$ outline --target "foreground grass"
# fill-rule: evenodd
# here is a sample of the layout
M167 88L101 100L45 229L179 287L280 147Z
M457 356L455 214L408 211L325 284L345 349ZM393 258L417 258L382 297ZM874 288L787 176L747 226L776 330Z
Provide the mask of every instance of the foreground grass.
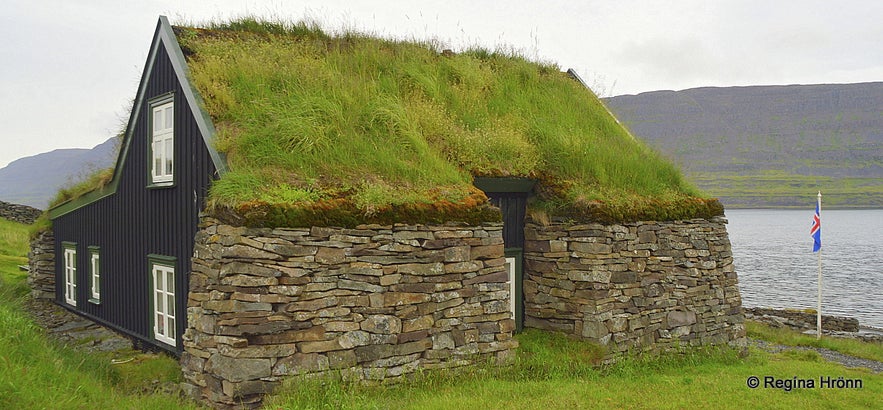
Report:
M429 409L474 408L557 409L590 408L679 409L688 408L869 408L877 406L883 390L883 375L875 375L862 370L848 370L839 365L825 361L815 352L801 352L772 355L754 349L747 358L739 358L735 351L727 349L704 349L650 358L625 359L609 367L596 367L598 351L592 345L537 331L528 331L518 336L521 343L518 359L511 367L468 369L458 373L422 374L402 385L365 387L328 378L316 380L300 379L291 381L286 389L271 398L266 408L341 408L346 409L389 408ZM764 376L785 380L813 379L817 388L791 390L763 387ZM862 380L862 389L818 389L820 376ZM752 390L746 383L750 376L760 377L762 385Z
M167 357L133 352L122 352L125 356L134 360L122 365L112 365L110 354L84 354L51 341L24 311L22 303L28 292L25 273L18 270L18 265L26 263L27 226L0 219L0 330L0 409L80 409L85 408L174 409L194 408L173 395L154 393L155 388L162 382L175 382L180 376L180 370L175 360Z
M521 346L514 364L504 367L487 366L444 372L423 372L404 384L369 387L328 378L318 379L292 378L283 389L267 399L266 409L402 409L499 408L531 409L612 408L828 408L875 408L883 392L883 376L826 362L814 351L789 352L773 355L755 350L745 359L728 349L702 349L664 356L624 359L612 366L599 366L603 351L597 346L552 333L529 330L518 336ZM27 227L0 219L0 353L0 409L70 409L93 408L156 409L196 408L194 404L156 390L157 382L178 382L181 373L176 362L168 357L125 351L131 362L112 366L109 355L81 353L50 341L24 312L21 303L27 292L24 274L16 267L25 262L22 252L26 249ZM883 356L882 345L826 338L818 346L814 339L748 322L749 335L781 344L817 346L878 360ZM822 376L862 380L862 389L814 389L748 388L745 383L750 376L817 380Z

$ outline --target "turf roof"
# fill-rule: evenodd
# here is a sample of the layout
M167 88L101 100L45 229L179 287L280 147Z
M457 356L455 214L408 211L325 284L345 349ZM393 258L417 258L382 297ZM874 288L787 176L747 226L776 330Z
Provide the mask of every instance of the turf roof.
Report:
M209 199L214 209L233 209L259 225L351 225L364 222L423 222L453 220L477 221L500 217L487 209L484 195L471 185L475 176L532 178L538 181L531 208L552 215L607 222L647 219L681 219L722 214L719 202L700 198L699 193L685 182L677 168L628 133L587 88L553 65L533 62L515 54L473 49L454 54L427 43L388 40L352 33L334 36L306 24L287 25L245 20L203 28L175 27L175 33L187 59L191 77L217 130L217 149L225 153L230 170L213 185Z

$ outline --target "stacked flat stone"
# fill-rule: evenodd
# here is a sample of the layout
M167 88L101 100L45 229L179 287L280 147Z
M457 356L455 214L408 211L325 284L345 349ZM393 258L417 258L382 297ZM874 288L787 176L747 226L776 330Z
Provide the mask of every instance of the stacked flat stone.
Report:
M30 243L30 250L28 256L29 270L27 280L32 296L36 299L54 299L55 295L55 266L54 235L52 230L45 230L37 235Z
M347 378L374 381L398 378L418 370L463 366L482 360L506 361L517 344L512 335L515 325L510 313L508 280L503 253L502 224L493 222L476 227L457 224L437 225L362 225L354 229L332 228L274 229L234 227L204 216L195 243L182 362L189 393L219 406L257 406L262 395L279 385L284 377L309 373L338 372Z
M0 200L0 217L9 220L24 224L33 224L36 219L41 215L43 211L29 206L9 203Z
M698 345L727 344L744 349L747 343L736 274L724 218L666 222L640 222L616 225L582 224L556 222L546 225L528 223L526 227L524 295L525 301L525 327L563 331L608 347L608 358L622 352L658 351Z
M777 327L787 326L799 330L815 330L817 327L817 317L816 313L792 309L777 309L757 307L753 308L745 308L745 314L746 318L762 322ZM859 322L857 318L828 315L822 315L822 326L823 332L827 331L846 332L859 332Z

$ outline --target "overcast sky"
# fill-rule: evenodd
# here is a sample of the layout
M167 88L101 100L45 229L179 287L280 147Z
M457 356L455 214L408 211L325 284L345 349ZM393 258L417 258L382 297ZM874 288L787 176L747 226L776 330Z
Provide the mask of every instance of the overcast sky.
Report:
M159 14L168 16L174 24L249 15L295 20L307 17L320 21L328 31L346 28L397 38L435 38L455 50L475 44L488 48L515 47L531 58L555 62L563 69L574 68L602 97L666 89L675 90L704 86L776 85L883 81L883 2L877 0L855 1L704 1L578 1L347 1L169 0L163 1L79 0L6 0L0 12L0 131L0 168L18 158L61 148L92 148L122 128L125 107L134 96Z

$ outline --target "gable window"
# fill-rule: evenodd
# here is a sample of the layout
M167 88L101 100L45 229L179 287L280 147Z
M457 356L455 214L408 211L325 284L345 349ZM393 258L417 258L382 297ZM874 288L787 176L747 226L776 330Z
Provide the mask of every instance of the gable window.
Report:
M151 275L151 285L152 295L151 299L153 328L153 335L156 340L172 346L176 346L176 323L175 300L175 258L157 255L149 255Z
M174 179L174 102L171 93L151 103L151 116L150 175L150 181L152 185L166 186L172 184Z
M90 271L89 275L90 283L90 297L89 302L98 304L100 300L100 261L99 248L96 246L89 246L90 262Z
M76 306L76 288L77 284L76 279L77 268L76 245L75 243L63 242L64 272L64 299L66 303L72 306Z

